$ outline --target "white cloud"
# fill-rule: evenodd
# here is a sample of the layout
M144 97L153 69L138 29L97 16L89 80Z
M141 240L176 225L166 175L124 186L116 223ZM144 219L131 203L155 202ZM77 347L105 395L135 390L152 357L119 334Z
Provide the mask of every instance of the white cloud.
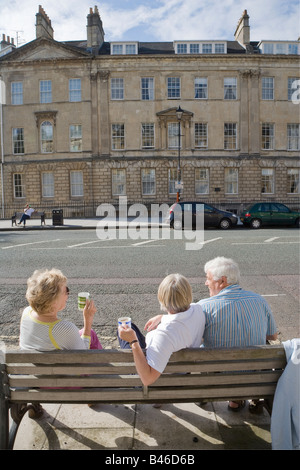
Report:
M54 31L54 38L59 41L68 40L81 40L86 39L86 29L87 17L90 8L97 4L103 24L106 41L130 39L140 41L146 40L155 41L171 41L175 39L234 39L234 33L239 19L246 8L250 16L251 40L270 39L291 39L296 40L299 36L299 0L252 0L247 7L244 0L180 0L154 0L150 2L145 0L109 0L104 1L84 0L78 2L74 0L66 0L58 2L51 0L42 0L41 4L51 20ZM15 38L18 30L19 38L28 42L35 39L35 16L38 10L38 3L34 0L19 1L15 0L0 0L0 32Z

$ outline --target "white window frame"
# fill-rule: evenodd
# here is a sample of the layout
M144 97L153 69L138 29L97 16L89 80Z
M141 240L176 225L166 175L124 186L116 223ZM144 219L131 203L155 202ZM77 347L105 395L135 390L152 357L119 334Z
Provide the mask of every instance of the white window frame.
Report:
M112 179L112 196L119 196L126 195L126 169L122 169L118 168L120 169L112 169L112 175L111 173Z
M203 100L207 100L208 98L208 81L207 77L196 77L194 80L194 95L195 99Z
M230 168L225 168L224 176L225 184L225 194L229 194L233 195L238 194L238 179L239 175L238 172L238 168L232 167L228 167Z
M23 82L21 81L11 82L11 104L14 105L23 105Z
M124 123L112 123L111 127L112 131L111 130L112 146L112 150L116 150L117 151L126 149L125 148L125 127Z
M25 190L24 174L22 173L14 173L13 176L13 184L14 198L17 199L23 199L26 197ZM16 181L18 176L19 181L20 182Z
M115 77L113 78L111 78L111 100L123 100L124 98L124 80L123 78Z
M300 124L288 124L287 127L287 150L292 151L299 150L300 148Z
M12 131L12 146L13 154L16 155L24 154L25 152L24 130L24 129L25 128L13 128Z
M275 127L274 123L262 123L261 130L261 146L262 150L274 150L275 138Z
M45 198L53 198L54 196L54 173L52 172L43 172L41 176L42 182L42 197Z
M263 168L261 174L261 179L262 177L261 184L262 188L261 193L264 194L274 194L275 184L275 176L274 169L272 168Z
M168 148L171 149L178 149L179 147L179 123L177 122L169 122L168 125L167 130L168 128ZM180 146L182 149L182 139L180 139Z
M84 193L83 178L83 172L79 170L71 170L70 173L70 189L71 197L83 197Z
M237 123L233 123L229 122L230 123L224 123L224 150L236 150L237 148Z
M53 153L54 149L54 132L53 123L49 121L43 121L40 126L40 139L41 153ZM45 138L44 139L45 135L43 135L49 131L45 128L51 128L51 137L49 134L49 138ZM48 148L49 145L49 150Z
M262 77L262 100L270 101L274 100L274 77Z
M236 100L237 98L237 78L235 77L225 77L224 80L224 100Z
M196 168L195 171L195 194L198 194L205 195L209 194L209 184L210 186L209 177L209 169L207 168Z
M200 122L196 122L194 127L194 131L195 135L194 134L195 142L195 148L200 149L207 149L208 147L208 128L207 123Z
M145 168L141 170L142 194L144 196L152 196L156 194L156 180L155 169L151 168Z
M287 193L290 194L299 194L300 192L300 169L298 168L291 168L287 169Z
M69 128L69 144L70 152L82 152L82 125L70 125Z
M72 78L74 79L69 79L69 101L72 102L81 102L82 97L81 96L81 79L79 78Z
M170 99L180 99L181 95L181 78L179 77L167 77L167 98Z
M44 103L42 104L48 103L52 103L52 81L50 80L40 80L39 84L40 88L40 103Z
M141 77L141 100L144 101L153 101L154 99L154 78L152 77Z
M155 128L154 123L142 123L141 126L141 145L142 149L154 149L155 147Z

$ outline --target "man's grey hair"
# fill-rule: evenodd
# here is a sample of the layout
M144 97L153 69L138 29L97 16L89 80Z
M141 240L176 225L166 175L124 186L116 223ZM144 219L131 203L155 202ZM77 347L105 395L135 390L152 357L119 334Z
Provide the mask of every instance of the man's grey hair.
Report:
M214 280L219 280L223 276L227 277L227 282L229 285L236 284L240 283L240 271L237 263L231 259L223 257L217 257L205 263L204 269L205 273L210 272Z

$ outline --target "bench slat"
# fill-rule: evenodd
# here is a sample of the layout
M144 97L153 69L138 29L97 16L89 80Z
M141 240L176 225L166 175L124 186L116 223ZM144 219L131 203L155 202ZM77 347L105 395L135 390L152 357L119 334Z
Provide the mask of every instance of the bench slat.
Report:
M58 351L44 352L19 350L13 351L8 350L6 354L6 363L28 363L30 357L30 362L38 364L42 364L79 363L83 364L90 363L107 363L130 362L133 356L131 350L107 350L94 350ZM169 359L169 363L176 362L186 362L190 361L205 362L240 360L252 360L281 359L285 362L285 353L283 345L275 346L264 345L262 346L255 346L244 348L223 348L219 349L205 348L189 348L173 353Z
M142 384L138 375L101 375L78 377L79 376L64 377L58 376L42 377L29 375L23 376L19 375L10 377L10 387L26 387L30 388L39 387L110 387L128 387L141 386ZM239 374L197 374L163 375L150 387L156 387L167 386L171 387L178 386L186 387L193 386L205 387L209 386L212 387L220 385L229 385L242 384L244 385L256 383L276 383L281 375L282 371L267 371L262 373L256 372L241 375Z
M124 403L147 402L152 403L165 400L170 403L175 402L192 402L204 399L212 401L215 400L238 399L238 398L249 399L274 396L276 384L270 384L259 386L255 385L245 387L215 387L214 389L198 388L185 389L183 394L182 388L175 389L165 388L157 388L149 389L147 397L143 396L143 389L116 389L102 389L60 390L54 390L24 391L20 390L11 392L11 400L15 402L25 402L32 403L36 402L43 403L87 403L91 402L106 403L113 403L117 402Z

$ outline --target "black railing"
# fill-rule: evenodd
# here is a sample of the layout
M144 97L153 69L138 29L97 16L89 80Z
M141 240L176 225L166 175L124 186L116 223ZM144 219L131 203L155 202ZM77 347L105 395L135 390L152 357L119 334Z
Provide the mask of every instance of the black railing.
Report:
M100 216L100 212L96 210L101 204L103 209L106 204L108 209L110 205L114 206L116 215L119 216L119 199L113 199L105 201L94 201L90 202L78 201L50 203L41 202L37 203L31 203L36 211L44 211L46 218L52 218L52 210L62 209L64 218L88 218ZM198 199L199 202L204 202L219 209L229 211L238 215L250 205L254 202L261 202L252 200L246 201L233 200L220 201ZM129 207L135 204L141 204L146 207L149 215L151 214L151 206L155 204L156 206L164 204L170 206L176 202L175 197L174 200L161 201L151 200L127 200L127 215ZM4 219L10 219L15 212L22 212L24 208L25 204L15 203L4 205ZM300 199L290 198L285 199L276 199L276 201L285 204L292 210L300 211ZM260 200L268 203L274 201L274 198L268 198L266 197ZM1 213L0 217L2 218L3 208L1 205ZM123 204L123 213L126 211ZM185 202L183 197L180 202Z

